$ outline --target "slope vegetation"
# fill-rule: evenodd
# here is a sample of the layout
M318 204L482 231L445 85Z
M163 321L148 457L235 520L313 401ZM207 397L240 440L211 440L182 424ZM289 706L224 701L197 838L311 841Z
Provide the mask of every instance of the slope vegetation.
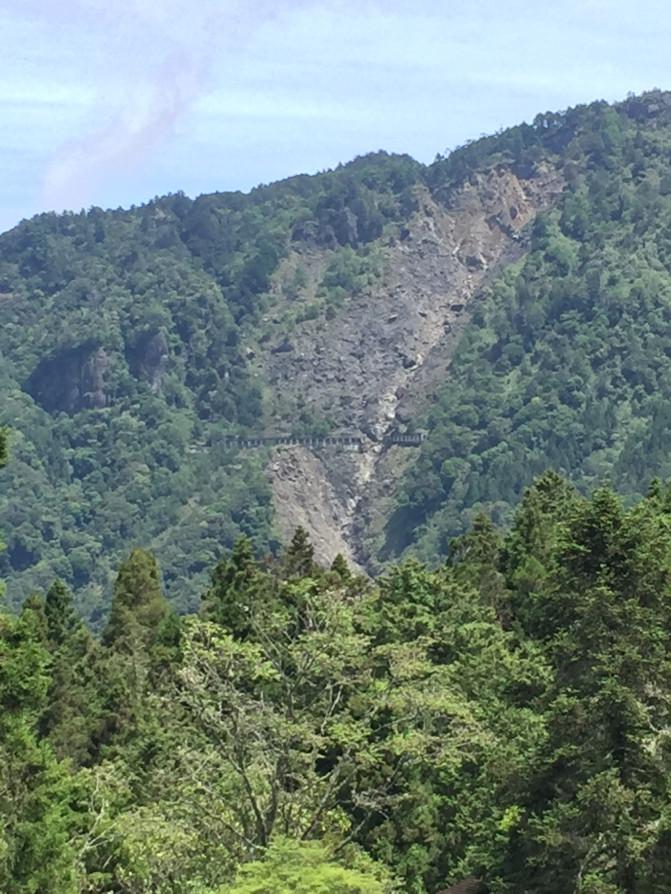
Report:
M609 475L626 495L641 493L651 475L670 472L664 441L669 405L669 233L671 229L671 96L657 92L612 107L602 102L551 115L475 142L425 167L408 158L378 153L314 177L301 176L243 193L163 197L137 209L40 216L0 236L0 370L4 395L1 420L14 430L0 524L8 540L1 567L12 604L59 575L73 586L85 614L99 622L108 603L113 569L127 548L141 543L159 554L169 598L182 610L193 606L207 568L243 532L261 553L271 552L298 522L312 530L319 559L329 562L338 551L368 570L411 547L432 561L444 556L450 536L464 530L474 509L482 508L503 522L531 475L551 465L563 470L585 490ZM342 434L360 435L364 450L355 454L297 448L237 451L224 438L233 434ZM429 431L421 451L384 446L390 431Z
M556 208L538 218L532 228L530 252L496 281L479 302L427 423L430 435L421 456L405 478L395 511L387 523L386 551L394 554L418 538L421 551L433 558L444 553L449 538L464 529L473 513L482 510L505 522L522 488L546 467L562 470L585 491L610 478L625 495L641 495L654 475L671 475L667 437L671 415L671 189L669 96L651 96L613 109L601 104L585 111L563 151L566 188ZM561 120L548 126L560 136L567 123Z

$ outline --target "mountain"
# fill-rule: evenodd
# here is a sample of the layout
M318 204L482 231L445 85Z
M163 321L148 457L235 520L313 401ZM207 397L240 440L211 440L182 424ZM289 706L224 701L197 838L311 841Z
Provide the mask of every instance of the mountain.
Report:
M209 567L244 532L260 553L271 553L298 523L311 530L319 559L330 561L337 551L368 571L409 548L436 562L477 511L484 510L503 523L532 475L551 465L566 473L583 490L608 477L629 497L642 492L651 476L670 474L665 439L670 373L671 95L657 91L611 106L601 102L538 118L440 157L430 166L380 152L316 176L300 176L242 193L219 193L192 200L178 193L126 210L41 215L0 236L0 373L4 395L1 421L13 430L0 521L7 543L0 568L12 604L59 576L75 587L81 610L97 625L105 614L113 571L129 547L141 544L159 555L169 599L181 610L194 608ZM362 440L359 452L336 446L240 447L231 437L344 435ZM420 448L389 443L390 433L427 431Z

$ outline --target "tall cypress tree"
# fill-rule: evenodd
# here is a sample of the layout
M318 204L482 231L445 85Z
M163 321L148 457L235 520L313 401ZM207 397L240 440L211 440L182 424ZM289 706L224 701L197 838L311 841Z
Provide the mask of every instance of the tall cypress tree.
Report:
M95 746L114 744L120 746L139 735L142 722L150 719L146 695L156 678L157 664L164 660L157 647L163 626L170 616L170 609L162 594L158 566L153 554L135 548L121 566L115 583L112 607L109 620L102 637L103 646L107 647L101 661L99 676L101 683L101 720Z
M161 623L167 616L169 609L161 590L159 571L155 556L141 549L134 549L121 566L115 584L112 606L109 619L102 637L103 644L117 650L131 650L137 647L149 647L155 642Z
M315 571L314 554L314 549L307 532L303 527L299 526L295 531L286 553L285 562L285 569L288 577L306 577L311 575Z
M228 630L237 638L244 639L251 634L254 624L254 617L261 601L268 593L270 580L261 571L254 557L252 544L248 537L242 536L236 542L230 554L219 561L213 572L211 585L203 597L201 610L204 617L219 624Z
M58 756L71 758L76 764L88 763L90 757L91 741L100 722L100 710L101 700L97 678L97 661L99 647L75 610L72 594L62 581L56 579L47 592L44 611L46 620L47 640L52 662L52 676L45 710L40 723L40 733L48 738Z
M52 584L47 592L45 599L45 612L47 624L47 631L50 647L57 649L63 647L81 627L82 623L75 609L72 594L62 581L57 579Z
M589 879L589 891L612 891L618 894L644 894L666 890L671 869L667 834L669 751L663 744L671 715L671 531L656 499L651 498L627 513L612 490L604 488L573 507L558 537L555 563L534 606L530 627L553 667L554 679L545 698L546 740L529 775L528 812L516 843L515 868L510 878L529 892L583 890L581 879Z
M50 678L50 662L45 640L45 622L40 600L31 600L18 618L0 614L0 887L4 894L30 894L34 892L61 891L65 894L74 894L78 889L75 867L76 859L70 844L76 821L69 808L73 794L72 777L67 768L55 760L49 744L38 738L38 723L45 708Z

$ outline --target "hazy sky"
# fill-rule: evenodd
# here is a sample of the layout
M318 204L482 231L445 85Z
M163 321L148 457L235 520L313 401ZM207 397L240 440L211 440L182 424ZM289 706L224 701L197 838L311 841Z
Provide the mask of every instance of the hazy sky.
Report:
M414 4L391 0L275 0L0 0L0 109L0 231L41 210L127 205L179 188L191 195L214 190L244 188L300 172L314 172L378 148L409 153L423 161L482 133L533 118L536 113L598 98L615 99L656 86L671 88L668 41L671 30L671 5L658 0L557 0L552 5L533 0L415 0Z

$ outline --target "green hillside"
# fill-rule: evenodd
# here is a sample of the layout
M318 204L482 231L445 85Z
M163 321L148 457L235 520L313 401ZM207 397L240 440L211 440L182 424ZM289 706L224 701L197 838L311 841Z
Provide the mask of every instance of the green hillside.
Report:
M4 397L0 421L12 428L12 455L0 524L8 544L0 564L14 603L59 575L77 589L85 612L98 619L120 551L138 543L151 546L161 557L170 598L183 608L194 603L185 586L242 532L250 536L260 552L274 549L269 489L262 473L262 457L236 459L221 450L198 451L220 432L258 431L261 425L263 384L251 366L246 342L258 337L259 320L269 304L269 278L293 243L318 244L337 255L339 247L359 251L412 209L411 187L420 169L411 159L378 154L317 177L301 177L243 194L214 194L193 201L179 194L131 210L39 216L0 236L0 373Z
M670 426L671 422L671 109L666 96L633 99L614 109L602 104L546 120L543 143L560 151L566 187L557 208L535 220L528 255L503 273L480 300L454 358L451 371L427 420L428 442L404 482L396 511L387 524L387 556L413 544L431 560L446 554L450 537L466 529L475 512L484 511L500 523L507 522L523 488L546 467L560 470L585 492L607 480L629 498L644 493L652 476L671 476Z
M666 894L671 871L671 494L668 432L671 421L671 95L655 92L612 107L602 103L550 115L466 146L426 167L382 152L314 177L300 177L241 195L169 196L130 210L39 216L0 236L0 534L0 892L15 894ZM379 333L365 345L388 361L389 381L367 383L383 415L359 416L362 451L327 456L301 448L283 454L237 449L237 435L329 432L328 404L340 388L361 389L361 370L348 381L348 358L364 352L351 327ZM283 464L286 499L350 503L353 535L378 545L383 572L366 577L340 554L324 564L304 526L282 541L272 468ZM337 343L322 382L324 343L305 336L309 327ZM301 404L306 368L318 387ZM412 448L390 436L420 430ZM401 292L408 319L392 311ZM361 490L362 470L379 479Z
M264 454L223 449L220 435L263 431L326 432L331 424L323 407L286 415L282 397L265 382L261 355L269 350L269 327L286 334L317 318L326 332L376 275L381 247L404 239L421 189L447 208L456 190L475 183L480 172L507 169L529 179L544 165L566 182L559 204L537 217L529 232L515 235L522 259L500 272L474 306L449 372L427 417L412 420L430 433L417 461L394 486L397 493L377 559L390 559L411 547L433 563L446 554L450 537L463 531L479 508L503 523L531 477L549 467L563 471L584 491L607 478L627 497L643 493L651 476L671 473L665 441L669 411L669 272L671 228L671 107L669 94L655 92L611 107L602 102L554 114L477 141L422 167L410 158L377 153L317 176L302 176L242 193L213 194L193 200L176 193L134 209L41 215L0 236L0 376L4 397L0 422L11 427L11 454L0 521L7 543L0 565L13 606L58 575L74 588L82 611L99 625L109 602L113 572L122 554L136 544L151 548L160 557L169 599L180 609L192 608L206 569L241 533L249 536L260 554L274 553L279 545ZM321 265L313 283L299 261L319 255Z

